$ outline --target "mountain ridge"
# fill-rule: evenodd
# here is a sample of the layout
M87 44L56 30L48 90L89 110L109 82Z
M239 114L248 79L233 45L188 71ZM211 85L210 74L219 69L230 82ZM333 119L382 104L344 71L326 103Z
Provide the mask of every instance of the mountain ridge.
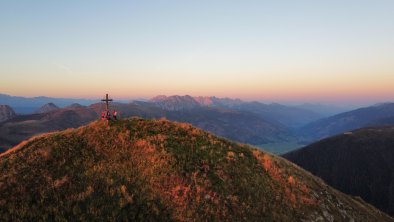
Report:
M127 220L140 221L153 220L176 221L254 221L258 220L271 221L334 221L393 221L393 219L362 201L343 194L327 186L319 179L284 159L257 150L245 145L231 142L195 128L189 124L175 123L164 120L145 120L137 118L114 122L97 121L81 128L43 135L26 141L4 154L0 155L0 191L3 195L0 199L0 219L5 220L94 220Z
M99 100L82 99L62 98L57 98L42 96L34 97L30 97L14 96L0 93L0 104L6 104L13 108L17 114L31 114L42 106L48 103L52 102L56 104L60 107L64 107L69 105L73 103L79 103L83 105L90 105L99 101Z
M222 98L212 97L193 97L188 95L182 96L177 95L171 96L159 95L148 101L159 107L171 111L181 111L190 110L202 107L214 107L225 108L234 110L245 111L259 115L262 118L267 120L274 121L292 128L299 127L306 123L316 120L322 117L322 115L312 111L297 107L287 106L276 103L266 104L256 101L250 102L246 102L239 99Z
M366 201L385 212L393 216L394 214L394 178L392 172L394 172L394 126L386 126L382 127L368 127L355 130L321 140L298 150L292 151L282 156L309 171L315 175L320 177L328 184L340 190L345 193L362 197Z
M359 128L376 125L382 124L381 120L392 118L394 118L394 103L384 103L380 104L361 108L338 114L330 117L324 118L308 124L301 128L301 133L307 140L316 141L320 139L324 138Z

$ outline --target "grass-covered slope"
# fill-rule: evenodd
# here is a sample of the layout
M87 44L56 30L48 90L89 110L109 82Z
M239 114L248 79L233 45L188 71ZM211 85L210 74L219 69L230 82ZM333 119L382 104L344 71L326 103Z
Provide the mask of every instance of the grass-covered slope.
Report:
M320 180L285 160L259 151L244 145L240 145L217 137L186 124L177 124L162 120L131 119L117 122L95 122L85 127L37 137L21 144L0 156L0 221L186 221L364 221L393 221L391 218L361 201L350 197L330 188Z

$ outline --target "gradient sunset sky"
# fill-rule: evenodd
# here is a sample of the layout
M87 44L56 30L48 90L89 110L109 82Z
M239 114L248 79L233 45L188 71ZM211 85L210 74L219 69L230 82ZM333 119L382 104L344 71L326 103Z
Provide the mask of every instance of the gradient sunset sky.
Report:
M263 1L173 0L109 1L90 0L64 1L16 0L0 2L0 93L30 97L39 96L83 98L97 98L108 92L115 98L127 99L152 97L159 94L230 97L251 100L287 102L368 103L394 101L394 0L357 0L303 1L287 0Z

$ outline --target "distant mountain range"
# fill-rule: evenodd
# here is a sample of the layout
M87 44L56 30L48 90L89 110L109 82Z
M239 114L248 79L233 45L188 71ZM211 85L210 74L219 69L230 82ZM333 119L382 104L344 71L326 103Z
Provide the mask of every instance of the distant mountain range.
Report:
M283 222L302 221L339 221L392 222L394 219L358 198L341 193L327 185L323 181L284 159L255 149L243 144L236 143L220 138L184 123L173 123L166 120L145 120L138 118L114 122L97 121L81 128L43 135L31 139L0 155L0 221L180 221L279 221Z
M325 139L295 151L282 155L287 159L293 162L317 176L321 177L326 183L343 192L355 196L359 196L366 201L394 217L394 126L383 127L363 128ZM365 113L366 110L376 109L381 106L372 108L359 110L355 113ZM388 106L384 105L384 110L389 110Z
M258 102L247 102L234 106L233 108L238 110L251 112L256 114L265 119L273 120L291 128L297 128L304 125L308 123L322 118L322 115L309 110L293 107L283 105L275 103L270 104L266 104Z
M175 96L158 96L146 102L138 101L131 103L112 103L112 107L118 110L122 117L138 116L146 118L166 118L170 120L189 123L218 135L240 142L252 144L256 145L286 141L295 139L291 128L296 123L307 122L317 118L317 114L309 111L276 104L267 105L259 102L244 102L238 99L207 97ZM80 126L98 118L104 107L102 103L95 103L88 106L84 106L77 103L69 104L65 109L51 102L36 109L35 112L43 115L32 114L19 116L16 118L12 118L0 125L0 148L6 149L36 134ZM61 113L66 111L80 117L70 120L70 115L51 115L54 113ZM53 122L57 124L48 124L48 122ZM84 115L89 112L92 115Z
M266 104L258 102L247 102L237 99L210 97L193 97L185 95L187 96L157 96L148 101L165 110L178 111L185 109L200 107L220 107L248 111L256 113L266 119L277 121L284 125L292 127L298 127L311 121L316 120L324 116L318 112L313 111L299 107L288 106L272 103L274 104ZM97 100L59 98L43 97L36 97L30 98L6 95L7 94L0 94L0 104L10 105L17 114L32 114L45 104L52 103L61 108L67 107L74 103L76 103L87 106L101 101ZM129 101L121 100L116 102L129 103Z
M239 99L222 98L212 97L192 97L188 95L182 96L174 95L176 96L167 96L161 95L153 98L148 101L166 110L185 110L194 108L199 107L225 107L230 108L239 105L246 103Z
M373 126L386 125L394 122L393 120L394 116L394 103L386 103L358 109L347 112L342 113L326 118L324 118L308 124L300 129L300 134L308 141L314 141L334 135L342 133L347 131L356 129L368 126Z
M247 102L237 99L210 97L193 97L187 96L157 96L145 102L141 101L136 101L129 103L111 102L111 107L118 110L121 117L137 116L156 119L165 118L174 121L191 123L195 126L213 133L239 142L253 144L276 153L285 152L302 146L326 137L365 126L394 124L394 103L388 103L359 109L324 118L318 113L305 109L277 104L266 104L258 102ZM44 115L15 115L11 114L3 118L4 123L0 123L0 148L6 149L33 135L54 130L52 126L46 126L45 122L49 119L58 123L65 123L55 130L66 129L63 127L75 127L80 126L98 118L104 108L103 103L94 103L88 106L70 102L65 108L54 103L49 103L35 109L35 111ZM72 125L67 115L51 115L47 114L65 111L73 112L77 115L82 112L81 117L74 119ZM13 136L8 136L16 132L23 132ZM96 113L86 117L85 113ZM277 146L285 146L280 148Z
M114 103L110 106L119 112L120 117L124 118L134 116L155 119L165 118L173 121L190 123L195 126L213 133L236 141L258 145L264 143L269 143L277 141L285 141L294 137L287 127L274 121L268 121L253 113L238 110L234 110L218 107L212 107L200 106L193 108L180 111L163 109L152 103L148 102L135 102L126 104L122 103ZM80 126L99 118L99 116L104 107L103 103L97 103L86 107L75 105L65 108L57 108L52 104L46 104L40 109L43 113L16 116L0 124L0 148L6 149L11 147L26 139L36 134Z
M78 103L84 105L90 105L99 102L99 100L80 99L58 98L54 98L42 96L38 97L27 98L27 97L12 96L4 94L0 94L0 104L4 104L8 105L13 108L16 113L23 114L31 114L44 105L49 103L53 103L60 107L65 107L71 105L69 104Z
M161 108L165 110L174 111L184 111L203 106L196 100L192 97L187 95L185 96L169 96L171 97L163 96L159 96L155 97L150 100L154 105Z
M298 127L322 117L323 116L310 110L273 103L271 104L266 104L258 102L247 102L237 99L210 97L192 97L187 95L185 96L157 96L150 100L150 102L159 107L166 110L174 111L189 110L200 107L219 107L233 110L246 111L258 115L264 119L282 124L288 127Z
M353 109L351 108L343 106L329 105L328 105L316 103L305 103L300 105L294 106L303 109L312 111L321 115L325 117L327 117L344 112L351 110Z

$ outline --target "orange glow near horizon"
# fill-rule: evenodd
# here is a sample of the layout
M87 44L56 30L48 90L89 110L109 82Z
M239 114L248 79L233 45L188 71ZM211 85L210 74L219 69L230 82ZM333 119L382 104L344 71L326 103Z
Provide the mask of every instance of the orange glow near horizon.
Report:
M70 98L100 98L104 93L109 92L114 98L123 99L132 99L149 98L159 95L178 95L209 96L238 98L249 101L251 100L279 102L281 101L294 102L304 102L315 101L319 102L370 101L383 102L393 100L394 92L394 76L384 75L380 75L380 78L368 78L368 76L362 76L350 75L339 78L335 76L294 75L290 78L288 74L285 78L278 76L270 78L256 76L253 78L247 76L233 76L223 80L214 78L210 81L205 81L205 79L189 79L185 78L175 81L174 77L169 79L161 78L150 80L130 80L89 81L89 84L85 84L88 80L75 83L71 81L64 81L63 84L44 82L40 84L31 85L31 83L9 83L3 88L1 93L9 94L15 96L23 96L27 97L42 96Z
M79 69L56 69L56 67L45 72L42 67L31 67L27 73L20 70L9 70L12 75L3 79L0 92L12 95L29 97L40 96L71 98L99 98L106 92L110 93L114 98L125 99L146 99L159 95L178 95L209 96L239 98L248 101L252 100L278 102L328 102L332 103L355 102L385 102L394 100L394 67L382 59L377 63L356 63L346 65L342 62L324 63L303 61L288 63L284 66L271 61L265 62L264 66L256 62L239 68L237 64L220 64L215 66L211 64L204 67L193 65L187 67L177 64L160 69L136 68L130 67L126 70L100 69L100 66L91 70Z

